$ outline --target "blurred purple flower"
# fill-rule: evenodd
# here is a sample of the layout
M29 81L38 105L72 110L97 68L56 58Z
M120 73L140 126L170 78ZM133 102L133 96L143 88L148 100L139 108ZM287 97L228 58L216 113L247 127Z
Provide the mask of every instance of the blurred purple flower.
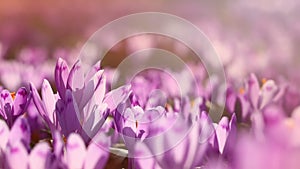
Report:
M31 151L29 148L30 138L30 132L28 122L23 118L18 118L10 132L8 127L4 121L0 120L0 134L1 138L0 145L0 167L8 169L25 169L29 168L34 169L52 169L61 168L72 169L76 168L93 169L104 168L109 156L109 151L110 141L105 135L101 134L97 135L89 145L87 149L81 137L77 134L71 134L67 140L65 153L63 150L64 144L59 133L56 132L53 143L53 152L47 142L38 142Z
M22 117L21 117L16 120L10 131L7 125L4 121L0 120L0 134L1 138L0 147L0 167L3 168L26 168L26 165L22 165L27 162L27 157L26 155L30 145L30 130L29 125L26 119ZM16 165L16 160L20 162Z
M177 114L169 114L167 113L157 120L155 124L149 126L150 134L147 139L141 142L137 142L134 148L134 161L132 165L136 168L189 168L200 167L203 161L204 156L208 146L209 140L212 134L212 130L208 131L212 126L211 122L209 122L209 118L204 111L202 115L199 114L197 118L188 120Z
M234 144L236 137L236 119L235 114L233 114L229 122L228 117L223 117L215 127L215 132L214 141L215 145L212 146L215 146L218 150L221 155L222 154L226 152L227 151L225 150L230 151L232 144Z
M31 98L31 94L24 88L20 88L16 93L10 93L9 91L5 89L1 91L0 96L0 114L2 118L6 121L9 127L11 127L16 119L20 116L24 114L29 104Z

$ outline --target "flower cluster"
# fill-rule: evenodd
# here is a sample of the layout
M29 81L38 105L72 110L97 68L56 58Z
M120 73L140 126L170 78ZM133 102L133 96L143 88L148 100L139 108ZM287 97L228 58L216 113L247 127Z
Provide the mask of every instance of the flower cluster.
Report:
M256 75L252 74L246 79L242 85L236 86L230 81L226 91L226 101L224 109L221 113L221 118L217 121L210 117L210 112L217 103L211 102L211 88L201 81L209 77L201 76L195 83L185 78L185 83L190 83L183 95L175 91L174 80L162 73L149 71L138 75L126 84L113 90L108 87L112 80L112 73L101 68L99 61L86 73L79 60L70 68L66 61L60 58L56 62L53 81L44 80L40 89L31 82L28 88L22 87L14 93L1 88L0 103L0 168L15 169L22 168L26 169L59 168L73 169L126 168L148 169L171 168L243 169L254 168L297 168L300 164L298 159L300 155L300 138L297 134L300 130L300 96L295 87L285 82L263 79L259 80Z

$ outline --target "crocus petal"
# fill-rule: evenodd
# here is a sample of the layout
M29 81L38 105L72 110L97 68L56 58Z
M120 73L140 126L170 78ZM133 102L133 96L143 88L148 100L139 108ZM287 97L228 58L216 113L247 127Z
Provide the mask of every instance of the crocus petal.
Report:
M122 115L122 117L124 121L124 123L122 127L124 128L125 127L131 128L131 129L135 134L137 131L137 121L136 116L138 116L134 113L137 111L134 111L134 108L127 108ZM143 110L142 111L143 113Z
M259 83L257 77L253 74L251 74L249 78L247 84L248 84L248 88L249 92L248 90L249 97L253 107L256 108L258 108L259 90L260 91Z
M45 105L46 112L49 119L52 123L54 123L53 116L54 116L54 112L55 108L56 100L51 87L49 82L45 79L44 80L42 86L42 88L41 93L43 101Z
M235 105L237 98L237 96L234 92L232 88L229 88L227 91L226 102L226 106L229 112L232 113L234 112Z
M101 102L102 103L105 92L105 88L99 88L99 90L98 91L99 84L104 83L100 81L102 81L102 77L103 71L98 71L100 72L96 72L95 76L87 83L86 83L84 88L83 89L82 95L79 97L81 98L79 104L79 109L83 109L85 107L87 103L91 104L86 106L94 105L98 103L99 106ZM95 102L91 102L91 99L94 97L98 97L92 101L97 101ZM104 86L99 86L102 87Z
M0 149L5 150L5 148L6 148L9 136L9 129L6 123L2 120L0 120L0 139L1 137L0 142Z
M29 156L29 165L30 169L47 169L47 160L49 160L50 156L51 150L49 146L46 142L41 142L43 143L39 143L34 147Z
M208 142L201 143L200 144L199 139L194 139L197 138L203 133L200 132L203 132L201 126L198 121L195 121L194 124L192 124L191 128L186 138L185 137L187 147L188 149L185 158L187 160L184 160L184 167L182 168L193 168L200 164L203 160L203 155L204 157L207 148Z
M136 123L137 127L137 130L143 132L142 135L138 135L141 133L137 133L138 137L144 139L149 133L149 125L155 125L155 121L162 115L157 109L153 108L153 109L146 110L145 112L139 120L138 118Z
M241 118L244 119L249 115L251 109L251 105L249 101L245 96L241 95L240 95L236 101L235 109L236 108L242 109L241 110ZM234 111L238 111L237 109Z
M154 157L149 149L144 143L140 142L138 142L135 147L134 156L135 157L134 162L134 168L139 169L161 169L161 168L156 161L155 157Z
M92 111L88 117L86 117L86 121L83 122L82 128L84 133L81 133L85 141L90 140L88 139L93 138L103 125L105 122L109 114L108 110L106 109L108 105L104 104L103 105L97 106L94 107ZM87 136L89 138L84 138Z
M57 89L58 92L61 98L63 98L65 95L66 88L68 76L69 74L69 68L65 61L63 59L59 58L57 61L55 71L55 82Z
M262 87L261 95L260 108L261 109L267 105L269 103L270 103L275 96L278 91L278 87L277 86L273 80L268 80Z
M77 134L72 133L68 138L66 147L67 165L70 169L82 169L84 162L84 161L86 154L86 148L84 143L80 136Z
M85 79L85 83L86 83L92 79L95 74L101 69L101 61L98 61L89 71L86 75Z
M60 100L58 100L57 107L57 115L58 121L61 127L62 131L62 133L66 136L68 136L70 133L78 131L81 127L80 121L81 119L77 105L72 94L70 90L68 90L67 89L65 98L66 100L66 104L64 101Z
M82 69L80 60L78 60L73 66L70 71L67 81L67 85L68 89L71 89L75 91L75 90L82 89L84 86L84 70Z
M129 85L125 85L127 86L123 86L111 91L112 92L107 93L105 98L104 101L106 104L107 102L108 107L111 111L115 110L120 103L125 102L128 98L131 92L131 86Z
M124 127L122 130L122 136L124 140L124 142L126 146L129 151L132 151L134 147L137 140L136 131L133 131L133 129L129 127Z
M39 95L37 90L33 84L31 82L30 85L30 89L32 93L32 98L34 103L36 107L36 108L43 119L48 125L52 132L53 130L54 132L54 126L51 120L50 121L50 116L51 116L48 112L44 104Z
M29 148L31 138L30 127L28 123L27 119L23 118L24 117L19 117L16 121L11 129L9 137L9 145L12 145L16 142L23 142L25 146L28 146Z
M12 145L8 147L6 153L5 153L7 165L9 169L28 169L28 153L26 149L22 143L18 141L19 142L16 142Z
M216 137L218 144L218 149L221 155L222 153L223 155L224 148L227 140L228 134L229 125L229 121L227 117L223 117L220 121L217 127L216 128Z
M167 99L167 95L165 93L161 92L158 90L156 91L152 91L148 99L146 106L146 108L151 108L161 106L165 107L164 106L166 105Z
M21 114L25 111L27 105L28 105L27 101L28 103L27 97L28 99L28 90L27 92L26 88L21 88L17 91L16 96L14 102L13 108L14 110L14 116L17 116Z
M11 108L13 105L13 100L11 95L9 91L7 90L2 90L0 94L0 104L3 109L5 105L8 104L9 104Z
M84 165L84 169L100 169L104 168L109 156L109 151L110 141L108 137L104 134L99 134L93 139L87 149L86 159L85 160Z
M6 118L4 119L8 122L6 123L11 127L13 124L14 119L13 115L13 111L11 105L8 103L7 102L4 106L2 112L3 110Z
M62 154L63 150L64 143L63 142L62 137L60 133L61 132L56 131L54 132L53 141L53 145L54 153L56 156L56 157L60 158Z

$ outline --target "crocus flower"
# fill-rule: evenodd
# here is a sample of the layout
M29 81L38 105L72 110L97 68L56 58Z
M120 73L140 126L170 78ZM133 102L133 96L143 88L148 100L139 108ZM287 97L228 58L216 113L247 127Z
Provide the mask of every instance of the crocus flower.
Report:
M160 118L154 125L150 125L150 130L151 134L148 138L141 142L137 142L135 146L134 157L134 162L133 164L135 168L191 168L200 167L203 160L204 153L206 152L209 138L211 137L210 132L207 132L208 118L203 111L204 114L198 117L198 119L189 121L184 119L183 116L179 116L175 114L171 115L165 115Z
M16 119L18 117L24 114L29 103L31 97L29 93L26 89L26 88L21 87L16 93L11 93L7 90L5 89L1 91L0 96L0 114L3 119L8 123L9 127L11 127Z
M155 121L161 116L165 113L165 109L162 107L158 107L145 110L144 110L139 106L135 106L131 108L126 108L126 110L120 112L118 111L116 112L114 117L117 131L120 135L121 134L128 149L132 149L136 141L140 140L144 140L145 138L149 136L150 132L149 129L150 125L155 125Z
M64 60L58 59L55 72L56 86L59 93L54 94L48 81L44 80L42 91L42 95L43 99L40 98L38 92L32 84L31 89L33 92L33 99L37 107L39 112L48 125L53 134L55 129L59 130L67 137L70 133L75 132L79 133L84 139L86 141L90 140L100 129L109 113L114 111L119 104L127 99L130 93L130 86L124 86L106 93L106 89L105 77L103 74L103 70L100 70L100 61L95 65L85 77L80 62L76 62L70 71Z
M235 114L233 114L229 122L228 117L223 117L215 127L215 137L214 135L216 145L214 145L218 150L220 154L223 154L226 149L228 152L231 147L233 143L234 145L236 134L236 119Z
M97 135L89 145L87 149L81 137L77 134L71 134L67 140L65 153L63 150L64 146L63 140L58 132L55 132L55 136L53 142L53 151L51 150L50 145L46 142L40 142L34 146L32 150L29 149L30 135L29 125L25 118L18 118L18 119L10 131L8 127L4 121L0 120L0 134L1 138L0 145L0 167L7 169L54 169L58 168L73 169L77 168L80 169L103 169L109 156L109 152L110 140L105 135L101 134Z
M22 165L27 162L26 156L28 148L29 150L30 140L30 130L29 125L26 119L22 117L19 117L14 124L10 131L6 123L2 120L0 120L0 134L1 138L0 147L0 167L3 168L3 167L8 168L15 168L17 169L22 168L26 168L26 165ZM16 164L16 160L19 160L19 163Z
M247 81L246 86L245 92L242 88L241 91L241 97L240 97L242 105L242 113L243 117L245 117L249 115L249 113L253 113L259 111L260 111L267 105L273 102L276 102L281 96L282 95L277 95L279 92L279 88L275 83L273 80L263 80L263 83L261 88L256 76L252 73Z

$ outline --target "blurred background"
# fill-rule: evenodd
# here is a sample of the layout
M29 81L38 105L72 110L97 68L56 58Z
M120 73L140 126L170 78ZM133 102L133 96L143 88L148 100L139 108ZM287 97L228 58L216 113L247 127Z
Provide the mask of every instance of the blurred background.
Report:
M300 84L300 78L298 74L300 63L299 51L300 29L300 24L297 20L299 13L300 2L296 0L263 0L257 1L233 0L189 0L185 1L169 0L146 1L122 0L111 1L107 0L91 0L87 1L79 0L41 1L27 0L0 1L0 84L11 90L15 90L22 85L26 85L30 80L39 87L44 77L52 81L55 62L58 57L66 59L70 65L74 63L82 46L94 32L106 24L120 17L133 13L150 11L171 13L190 21L206 34L214 46L222 60L228 78L240 83L251 72L257 73L260 78L275 78L281 81L291 81L296 84ZM196 57L186 46L172 39L155 35L143 35L135 37L131 37L114 46L102 62L102 66L114 67L118 65L124 57L137 50L152 47L162 48L170 51L189 61L193 61ZM112 37L107 36L107 42Z

